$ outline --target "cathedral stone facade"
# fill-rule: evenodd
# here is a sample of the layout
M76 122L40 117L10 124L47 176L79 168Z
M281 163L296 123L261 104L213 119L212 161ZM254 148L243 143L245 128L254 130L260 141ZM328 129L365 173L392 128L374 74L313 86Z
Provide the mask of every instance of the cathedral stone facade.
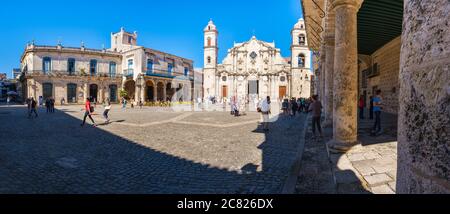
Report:
M299 19L295 25L291 32L292 37L291 44L291 57L283 58L279 49L275 47L275 42L268 42L260 41L254 36L248 41L241 43L235 43L233 47L228 50L227 56L223 59L222 64L218 64L218 32L217 28L211 20L204 30L204 66L203 70L204 76L203 84L204 92L203 94L205 99L210 99L213 97L220 100L235 97L239 99L262 99L269 95L272 100L279 100L290 97L302 98L308 98L311 94L311 80L312 76L310 58L311 54L307 45L305 27L303 19Z

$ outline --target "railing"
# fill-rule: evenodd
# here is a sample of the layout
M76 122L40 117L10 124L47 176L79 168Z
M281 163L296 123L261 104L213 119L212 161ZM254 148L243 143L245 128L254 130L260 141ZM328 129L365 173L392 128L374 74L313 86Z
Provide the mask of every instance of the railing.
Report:
M123 76L127 77L134 76L134 70L132 69L124 69L123 72Z
M153 69L149 71L150 70L145 71L145 75L148 76L166 77L167 78L184 77L188 78L191 80L193 80L193 76L189 75L185 76L184 74L184 70L183 72L175 72L173 71L169 73L168 70L162 69L153 68Z
M48 71L38 70L34 70L25 72L27 75L39 75L58 76L82 76L101 77L106 77L115 78L120 76L116 74L102 73L104 72L96 73L92 73L80 71L74 71L70 72L66 70L52 70Z
M116 52L104 49L98 49L88 48L84 48L84 50L89 52L104 53L115 54L119 54ZM34 48L39 49L39 48L44 49L58 49L58 46L42 45L34 45ZM67 47L61 46L62 50L71 50L80 51L83 49L80 47Z

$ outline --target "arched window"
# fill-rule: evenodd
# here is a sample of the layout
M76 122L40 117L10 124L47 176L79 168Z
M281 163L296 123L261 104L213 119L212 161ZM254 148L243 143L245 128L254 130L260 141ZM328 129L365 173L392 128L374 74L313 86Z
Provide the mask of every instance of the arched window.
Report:
M97 71L97 60L93 59L91 60L90 61L90 74L92 75L96 75Z
M303 29L304 28L303 24L299 26L301 27L299 28Z
M305 80L309 80L308 76L309 75L305 74Z
M51 58L49 57L44 57L43 60L43 64L42 69L44 74L50 71L51 71Z
M209 36L207 39L207 45L208 47L211 46L211 38Z
M306 39L305 40L305 35L304 34L300 34L298 38L299 38L299 45L305 45Z
M188 76L189 74L189 68L188 67L184 67L184 76Z
M299 54L298 59L298 66L301 67L305 67L305 58L304 54Z
M207 63L210 64L211 62L211 57L209 55L207 58Z

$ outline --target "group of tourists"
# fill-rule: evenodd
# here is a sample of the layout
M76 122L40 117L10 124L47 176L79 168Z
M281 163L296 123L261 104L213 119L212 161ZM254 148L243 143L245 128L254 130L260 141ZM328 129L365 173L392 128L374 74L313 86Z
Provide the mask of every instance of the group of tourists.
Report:
M49 113L54 113L55 109L54 107L55 101L54 99L50 97L51 98L47 98L45 101L46 112Z
M375 120L371 132L372 135L376 135L380 134L381 130L381 117L382 103L381 90L376 90L375 95L370 97L369 119L373 119L373 115L375 115ZM321 113L322 105L318 98L318 95L314 95L311 99L312 102L309 106L308 111L312 113L312 122L311 127L312 125L313 139L317 138L316 137L316 128L319 133L319 137L321 138L323 137L322 132L320 121L321 121ZM359 113L360 119L364 119L364 110L365 104L363 95L361 96L358 102Z
M312 101L311 102L311 98L306 99L304 98L300 98L296 99L295 97L292 97L290 100L286 98L282 101L282 109L283 115L286 115L295 116L297 112L300 113L302 112L307 113L308 111L309 106Z

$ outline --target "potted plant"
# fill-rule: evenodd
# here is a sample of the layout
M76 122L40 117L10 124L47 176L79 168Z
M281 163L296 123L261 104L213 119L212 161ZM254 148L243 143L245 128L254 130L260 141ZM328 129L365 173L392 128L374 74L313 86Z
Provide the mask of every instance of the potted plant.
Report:
M83 76L86 76L88 74L85 72L85 68L81 68L80 70L80 74Z
M128 96L128 92L124 89L120 89L119 93L120 97L127 97Z

